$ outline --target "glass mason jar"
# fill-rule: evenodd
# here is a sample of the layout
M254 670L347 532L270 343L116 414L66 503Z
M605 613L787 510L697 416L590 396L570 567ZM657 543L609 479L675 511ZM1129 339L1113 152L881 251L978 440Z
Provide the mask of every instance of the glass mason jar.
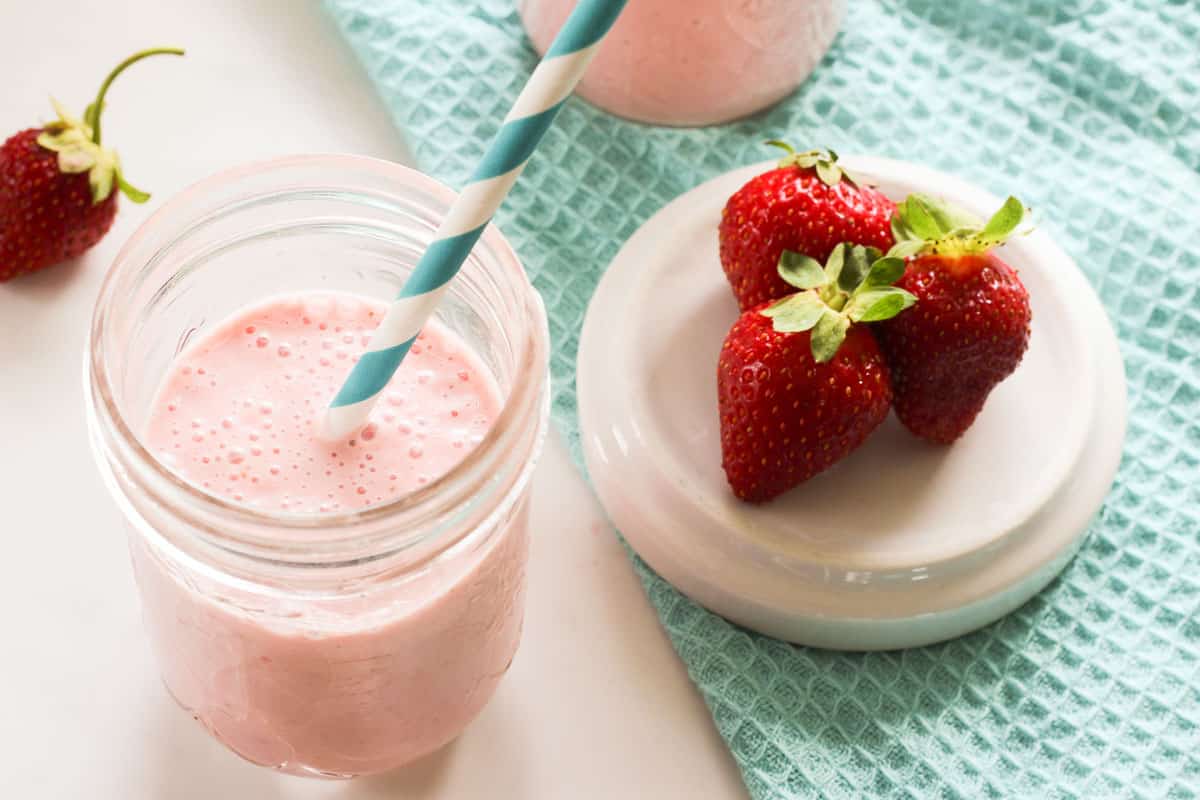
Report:
M602 44L578 88L578 94L603 109L623 117L662 125L697 126L721 123L751 114L775 103L801 85L829 49L844 16L846 0L631 0ZM518 0L519 11L528 34L537 51L544 54L573 7L576 0Z
M97 463L125 519L148 634L169 692L217 738L249 761L296 774L344 777L389 770L430 752L452 740L484 706L512 660L521 633L528 541L527 506L530 478L548 426L547 331L544 309L509 244L490 227L446 295L437 317L471 346L493 373L504 399L503 411L481 443L452 472L402 498L355 513L311 515L266 512L227 502L182 481L147 451L140 439L158 385L171 362L191 338L248 304L282 293L324 289L390 299L400 287L453 199L452 191L415 171L386 162L347 156L304 156L237 168L198 184L169 202L139 229L119 254L100 291L90 335L86 375L89 428Z

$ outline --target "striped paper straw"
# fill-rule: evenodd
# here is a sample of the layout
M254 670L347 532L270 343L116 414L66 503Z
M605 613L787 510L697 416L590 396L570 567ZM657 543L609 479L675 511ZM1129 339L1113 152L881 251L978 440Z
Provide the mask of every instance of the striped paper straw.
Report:
M580 0L520 94L487 152L436 232L435 238L421 258L373 335L370 348L356 364L326 412L322 433L329 440L348 436L365 423L378 395L389 381L438 304L448 284L460 268L568 96L581 77L599 45L624 6L627 0Z

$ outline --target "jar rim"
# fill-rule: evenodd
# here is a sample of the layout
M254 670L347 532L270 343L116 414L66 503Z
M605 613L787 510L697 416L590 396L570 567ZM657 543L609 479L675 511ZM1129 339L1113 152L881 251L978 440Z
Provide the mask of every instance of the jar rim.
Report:
M306 533L305 545L333 546L352 544L366 538L393 554L428 539L424 523L448 513L470 497L472 480L511 443L522 415L533 413L540 417L534 447L539 447L545 429L548 339L544 307L511 245L494 225L490 223L475 247L486 246L493 260L520 290L523 336L514 342L514 377L497 418L477 446L447 472L427 484L382 503L349 512L306 514L260 510L209 493L182 479L146 447L120 407L103 350L106 323L122 276L141 265L132 259L140 242L193 202L218 189L259 174L299 168L368 172L379 178L400 181L446 207L436 209L442 215L458 195L452 189L420 171L383 159L347 154L306 154L252 162L223 170L193 184L173 196L143 222L122 246L100 285L87 342L85 387L90 417L100 412L110 425L125 457L147 473L155 484L179 495L171 510L217 540L222 547L241 542L257 550L280 544L279 536L229 536L224 524ZM533 457L504 496L516 495L527 484ZM317 188L312 185L298 185L288 190L300 193ZM380 536L379 526L386 521L393 533ZM398 533L393 530L398 521L406 521ZM212 522L215 518L224 523L219 529ZM193 216L187 221L200 222L204 218Z

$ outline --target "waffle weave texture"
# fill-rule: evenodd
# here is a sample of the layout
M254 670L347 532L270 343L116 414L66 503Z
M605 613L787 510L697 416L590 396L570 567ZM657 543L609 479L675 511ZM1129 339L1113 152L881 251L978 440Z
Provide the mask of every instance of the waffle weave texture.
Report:
M1192 798L1200 796L1200 256L1192 246L1200 241L1200 3L1189 0L850 0L846 22L831 52L801 90L765 114L702 131L656 128L618 120L576 99L570 100L496 219L519 253L550 312L555 416L577 445L575 358L586 305L605 267L628 236L666 202L716 174L769 157L766 137L916 161L963 176L1000 195L1014 192L1040 211L1040 224L1072 254L1095 287L1118 330L1129 381L1130 427L1117 481L1079 555L1047 590L1010 616L980 632L937 646L890 653L841 654L796 647L744 631L695 605L634 558L645 589L756 798ZM523 33L513 0L326 0L325 4L408 139L422 168L452 186L462 186L537 61Z

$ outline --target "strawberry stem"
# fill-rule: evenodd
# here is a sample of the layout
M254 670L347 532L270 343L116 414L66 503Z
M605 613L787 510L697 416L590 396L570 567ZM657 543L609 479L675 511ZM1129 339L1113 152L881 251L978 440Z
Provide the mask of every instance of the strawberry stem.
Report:
M162 47L144 50L130 56L116 66L107 76L101 86L94 101L85 114L84 122L93 129L92 141L98 146L101 142L101 129L100 120L105 96L112 83L123 71L136 62L151 56L165 54L183 56L185 51L179 48Z

